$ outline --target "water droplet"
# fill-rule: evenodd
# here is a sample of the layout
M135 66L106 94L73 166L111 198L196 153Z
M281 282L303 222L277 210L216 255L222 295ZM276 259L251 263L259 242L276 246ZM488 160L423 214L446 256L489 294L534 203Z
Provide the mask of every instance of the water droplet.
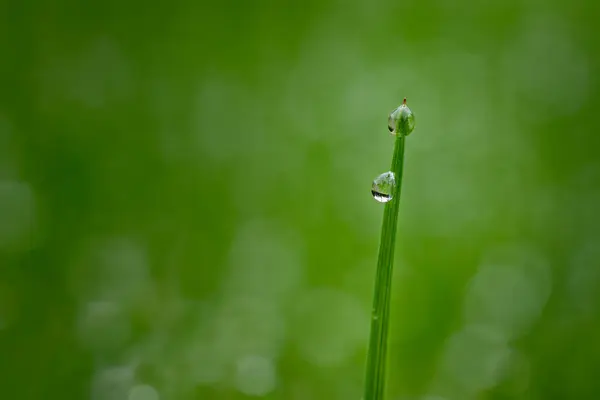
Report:
M405 98L403 104L391 112L388 118L388 129L392 135L402 135L407 136L414 130L415 124L414 115L410 109L406 104L406 100Z
M375 200L384 203L388 202L392 199L395 186L395 177L393 172L389 171L380 175L373 181L372 186L371 192Z

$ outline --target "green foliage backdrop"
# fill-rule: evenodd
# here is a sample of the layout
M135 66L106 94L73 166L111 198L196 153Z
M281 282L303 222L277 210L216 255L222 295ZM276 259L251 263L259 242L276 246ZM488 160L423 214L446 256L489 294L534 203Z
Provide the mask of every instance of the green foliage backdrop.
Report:
M387 114L407 96L417 124L407 143L393 293L388 394L390 399L596 399L600 390L596 372L600 364L600 224L599 98L598 7L595 1L500 2L311 0L303 2L182 1L156 2L5 1L0 4L0 397L8 399L324 399L360 399L382 207L369 196L371 180L388 168L394 143L387 130Z

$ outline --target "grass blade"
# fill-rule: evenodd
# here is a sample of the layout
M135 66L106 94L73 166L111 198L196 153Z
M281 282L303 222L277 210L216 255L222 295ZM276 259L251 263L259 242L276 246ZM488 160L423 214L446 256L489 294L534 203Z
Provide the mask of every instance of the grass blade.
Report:
M390 126L390 131L398 132L396 137L391 169L395 176L396 182L391 200L385 204L381 234L375 282L372 314L371 319L371 327L366 370L364 400L383 400L385 391L386 369L390 306L394 253L402 182L404 154L406 136L414 129L414 122L412 114L406 105L406 98L403 104L398 109L406 108L398 114L399 116L394 127Z

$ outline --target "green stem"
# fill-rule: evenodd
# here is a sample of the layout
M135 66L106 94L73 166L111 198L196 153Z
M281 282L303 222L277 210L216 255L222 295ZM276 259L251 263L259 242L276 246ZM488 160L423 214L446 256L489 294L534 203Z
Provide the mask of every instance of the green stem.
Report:
M380 400L384 399L386 372L387 338L388 338L391 290L395 242L401 190L405 141L405 136L401 134L396 137L391 169L395 176L396 183L394 189L392 200L385 204L380 243L374 293L369 346L367 359L364 400Z

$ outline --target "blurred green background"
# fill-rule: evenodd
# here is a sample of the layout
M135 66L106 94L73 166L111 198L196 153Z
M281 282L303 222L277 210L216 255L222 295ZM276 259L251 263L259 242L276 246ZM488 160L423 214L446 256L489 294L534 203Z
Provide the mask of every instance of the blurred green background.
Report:
M360 399L382 208L369 194L372 179L389 168L394 140L387 131L387 114L406 97L416 117L416 131L408 138L393 293L388 398L396 400L513 399L600 399L600 258L599 61L600 27L596 2L528 1L454 2L450 0L399 1L313 0L298 2L188 1L154 2L5 1L0 8L0 399L162 399Z

